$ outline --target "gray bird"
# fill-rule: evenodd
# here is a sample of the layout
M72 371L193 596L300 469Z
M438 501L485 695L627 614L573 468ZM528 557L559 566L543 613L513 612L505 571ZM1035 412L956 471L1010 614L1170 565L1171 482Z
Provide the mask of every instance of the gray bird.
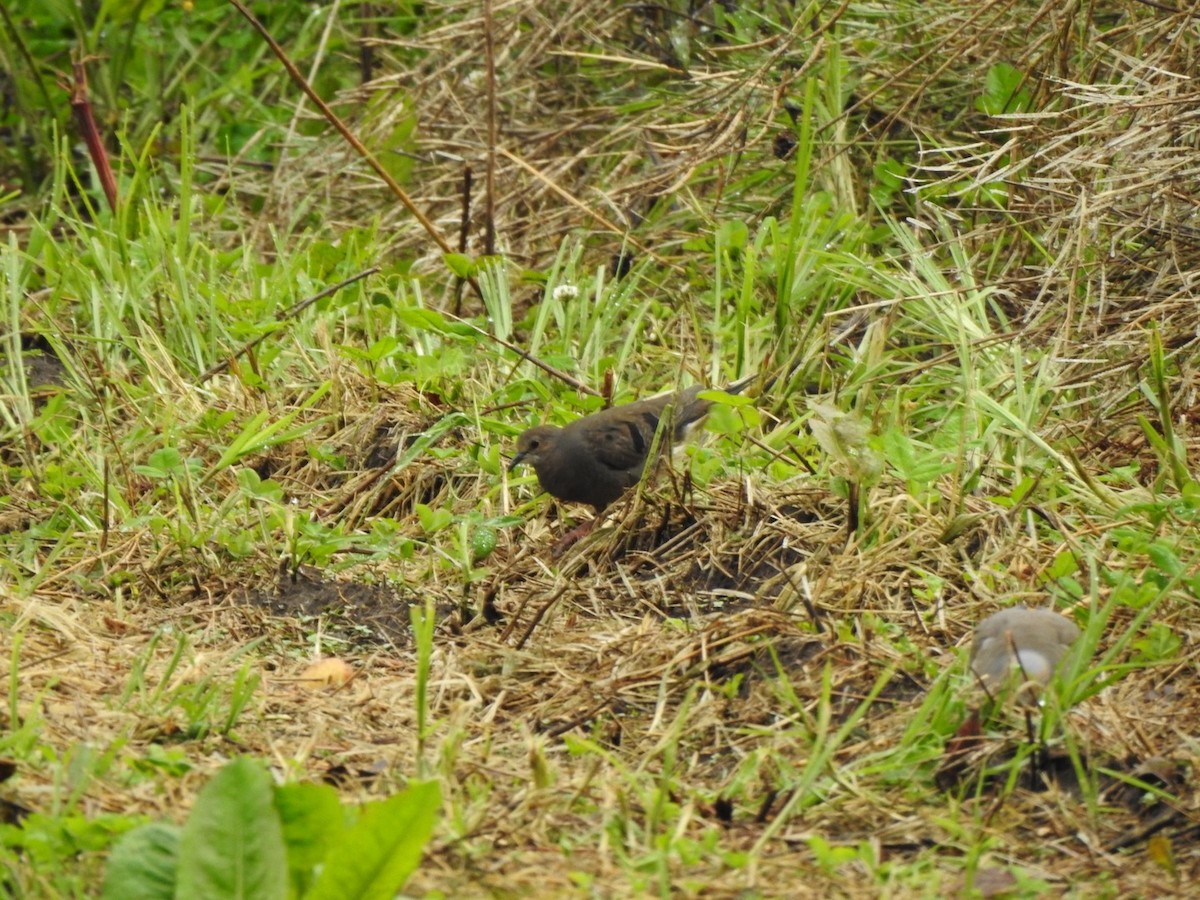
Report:
M699 398L704 386L695 385L678 392L668 392L628 404L609 408L580 418L562 427L543 425L528 429L518 437L516 453L509 465L509 471L521 464L532 465L542 488L561 501L589 504L599 514L639 481L648 458L659 423L668 405L672 405L671 432L663 438L671 443L682 440L690 426L701 420L711 407L712 401ZM742 391L757 376L750 376L723 389L730 394Z
M1080 634L1079 628L1070 619L1050 610L1018 606L995 613L983 620L976 628L971 651L971 667L989 690L999 690L1010 678L1017 677L1024 681L1046 685Z

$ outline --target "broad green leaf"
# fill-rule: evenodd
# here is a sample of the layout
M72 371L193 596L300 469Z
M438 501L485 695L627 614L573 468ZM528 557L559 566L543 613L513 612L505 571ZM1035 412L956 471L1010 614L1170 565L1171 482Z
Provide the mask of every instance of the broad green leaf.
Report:
M260 762L242 757L224 766L199 794L181 836L176 894L178 899L229 900L282 900L288 896L287 864L280 820L276 810L270 776Z
M323 862L330 849L340 841L345 831L345 815L336 790L328 785L309 783L284 785L275 790L274 801L281 822L292 886L299 895L303 895L311 883L316 867Z
M387 800L369 804L363 810L362 816L327 857L324 869L305 900L391 900L418 865L441 806L441 795L437 782L424 782L412 786Z
M150 823L130 831L115 845L107 862L102 897L106 900L170 900L176 895L176 871L180 830L177 826L165 823Z

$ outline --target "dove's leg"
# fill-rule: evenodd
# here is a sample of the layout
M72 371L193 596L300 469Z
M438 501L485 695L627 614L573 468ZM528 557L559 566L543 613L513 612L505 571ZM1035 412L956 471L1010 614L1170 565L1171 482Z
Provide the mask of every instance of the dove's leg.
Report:
M591 532L598 521L598 516L572 529L557 539L551 547L551 556L555 558L559 557L568 549Z

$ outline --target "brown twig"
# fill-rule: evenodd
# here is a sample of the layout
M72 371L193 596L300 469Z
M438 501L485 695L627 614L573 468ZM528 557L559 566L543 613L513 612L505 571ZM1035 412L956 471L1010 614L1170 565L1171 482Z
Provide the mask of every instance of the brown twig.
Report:
M551 607L556 604L566 592L571 583L565 580L556 592L536 610L529 624L515 644L515 648L519 650L523 648L537 626Z

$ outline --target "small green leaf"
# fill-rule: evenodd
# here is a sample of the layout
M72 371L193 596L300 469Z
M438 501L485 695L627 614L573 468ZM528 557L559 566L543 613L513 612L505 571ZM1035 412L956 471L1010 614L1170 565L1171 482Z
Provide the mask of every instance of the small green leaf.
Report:
M1189 479L1183 486L1181 490L1181 495L1187 506L1193 509L1200 507L1200 483Z
M283 502L283 490L280 484L272 479L263 480L253 468L242 468L237 471L237 479L240 487L247 497L279 503Z
M752 406L744 405L735 406L722 403L714 403L709 410L706 425L708 430L717 433L731 435L740 434L757 425L761 418L757 409Z
M134 468L137 473L153 479L164 479L174 476L181 475L186 471L187 463L179 450L173 447L164 447L152 453L145 465L136 465Z
M1178 576L1184 573L1185 567L1172 547L1161 541L1155 541L1146 549L1151 560L1159 571L1171 576Z
M1177 656L1182 645L1180 637L1169 627L1162 623L1154 623L1149 628L1144 636L1134 641L1132 645L1136 652L1135 661L1142 663L1151 663L1169 659L1173 659Z
M1068 549L1058 552L1044 573L1045 580L1055 580L1075 573L1079 568L1078 561L1074 553Z
M989 68L985 78L984 94L976 100L976 107L979 111L989 115L1025 112L1031 108L1032 96L1028 90L1022 87L1026 78L1022 71L1007 63L997 63Z
M892 158L888 157L876 163L873 168L874 182L870 188L870 193L873 200L882 206L888 203L893 196L903 188L906 169L904 164Z
M338 348L348 358L377 363L386 359L396 354L400 346L398 338L392 335L387 335L374 342L364 350L356 347L343 345ZM400 311L396 315L403 320L403 311Z
M1021 502L1026 498L1037 483L1038 479L1031 475L1024 477L1014 488L1011 494L1011 499L1014 505Z
M448 510L442 509L435 510L424 504L416 504L415 509L423 531L427 534L432 534L443 529L451 523L453 516Z
M444 316L434 310L414 307L409 307L397 310L396 315L401 322L418 331L428 331L441 334L447 332L447 321Z
M873 165L873 175L882 188L891 193L903 187L906 168L902 162L890 157L886 157Z
M456 277L464 279L476 277L479 271L477 263L468 256L457 253L443 253L443 259L449 269Z

